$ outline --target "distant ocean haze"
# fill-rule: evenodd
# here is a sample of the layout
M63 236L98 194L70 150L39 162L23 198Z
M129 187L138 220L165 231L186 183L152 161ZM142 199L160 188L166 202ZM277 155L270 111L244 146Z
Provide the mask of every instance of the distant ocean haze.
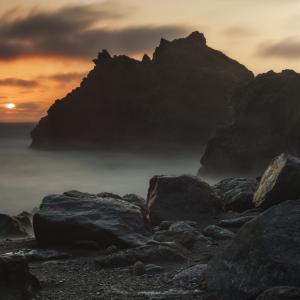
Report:
M75 189L80 191L93 193L106 192L111 192L123 195L129 193L136 193L146 198L149 180L152 176L164 174L168 175L197 174L201 153L199 149L190 149L184 146L168 150L156 151L156 153L96 151L39 151L30 149L30 132L35 124L0 124L0 213L17 214L24 210L30 211L39 205L44 197L49 194L53 194Z

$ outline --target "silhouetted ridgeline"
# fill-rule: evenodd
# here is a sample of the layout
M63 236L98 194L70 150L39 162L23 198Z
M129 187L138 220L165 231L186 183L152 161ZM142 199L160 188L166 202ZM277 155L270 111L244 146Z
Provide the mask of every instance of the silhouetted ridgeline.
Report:
M105 50L101 52L95 61L95 67L82 82L79 88L74 90L64 98L55 102L50 108L46 117L41 120L32 133L32 147L44 147L62 145L72 145L81 143L107 145L128 145L136 143L179 143L186 142L205 143L214 132L216 128L231 121L232 116L228 101L232 90L240 84L253 79L253 74L247 68L218 51L207 46L205 36L197 31L186 38L178 39L171 42L163 39L155 51L152 60L146 54L141 62L125 56L112 56Z
M209 141L204 155L201 160L204 172L231 172L257 170L262 170L270 161L275 156L282 152L287 152L298 155L300 154L300 74L290 70L285 70L280 73L276 73L272 71L259 75L252 81L236 91L232 99L233 105L235 109L235 122L231 125L217 131L216 135Z

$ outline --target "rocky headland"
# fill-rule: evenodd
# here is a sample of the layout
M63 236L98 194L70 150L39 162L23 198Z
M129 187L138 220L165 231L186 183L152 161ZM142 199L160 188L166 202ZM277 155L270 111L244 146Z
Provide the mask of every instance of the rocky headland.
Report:
M232 121L232 112L229 102L231 92L241 84L249 81L254 77L251 71L236 61L229 58L221 52L208 47L204 35L198 32L194 32L187 37L170 41L162 39L151 58L145 55L141 62L126 56L111 56L107 51L103 50L94 61L95 67L82 81L79 87L74 90L62 99L58 100L49 108L47 116L41 119L39 123L32 132L32 148L53 148L63 146L92 146L124 148L128 146L143 145L149 146L186 143L204 145L218 127L226 124Z

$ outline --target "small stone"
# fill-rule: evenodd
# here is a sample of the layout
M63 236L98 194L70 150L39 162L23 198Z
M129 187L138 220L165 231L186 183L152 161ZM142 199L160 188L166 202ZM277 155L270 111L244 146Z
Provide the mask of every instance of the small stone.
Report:
M137 276L140 276L146 273L146 269L144 263L140 262L142 261L137 261L134 265L133 264L132 273Z

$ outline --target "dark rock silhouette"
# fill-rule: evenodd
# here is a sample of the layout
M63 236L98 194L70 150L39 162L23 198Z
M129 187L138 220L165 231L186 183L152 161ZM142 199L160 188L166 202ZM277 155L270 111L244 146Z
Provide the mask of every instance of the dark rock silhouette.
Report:
M231 111L228 100L233 89L243 82L247 82L253 78L253 74L242 65L226 56L221 52L208 47L204 35L198 32L194 32L186 38L177 39L172 42L162 39L155 51L151 60L146 54L141 62L123 55L111 57L107 51L102 51L94 61L95 67L82 82L81 85L62 99L55 102L48 111L48 115L42 119L32 132L32 147L54 147L60 145L87 145L118 146L132 145L136 142L151 145L156 143L206 142L215 129L231 120Z
M232 98L234 110L235 120L233 124L217 131L216 135L208 142L205 153L201 159L202 167L201 171L208 173L222 172L227 173L238 172L242 172L262 170L268 165L272 158L283 152L294 154L300 154L300 103L299 99L300 91L300 74L290 70L285 70L280 73L276 73L272 71L259 75L252 81L248 83L244 86L236 90Z
M213 258L208 264L208 268L206 274L206 278L208 289L216 291L220 294L217 299L228 300L237 299L244 300L253 299L268 288L287 285L296 286L300 286L300 259L300 220L299 216L300 200L291 200L272 207L251 221L247 223L240 229L230 245L224 250L222 254Z

